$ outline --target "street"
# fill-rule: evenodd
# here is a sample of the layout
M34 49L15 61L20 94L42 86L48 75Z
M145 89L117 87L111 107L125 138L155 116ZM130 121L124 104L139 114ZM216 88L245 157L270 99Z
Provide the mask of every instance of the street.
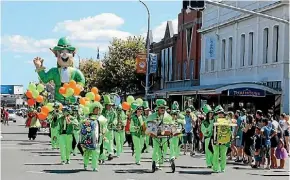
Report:
M151 153L143 154L142 160L140 166L135 165L129 148L125 146L125 151L120 157L100 166L99 172L83 171L83 164L81 155L74 157L72 156L71 164L67 165L60 165L60 161L59 152L51 150L48 136L43 133L39 134L35 141L29 141L27 137L27 130L24 126L25 120L18 117L16 123L10 122L10 126L5 126L1 125L2 137L1 141L2 169L2 180L20 180L25 179L34 180L39 179L44 180L61 179L66 180L89 179L122 180L155 180L176 179L181 180L201 178L204 180L209 179L229 179L242 180L249 179L262 180L271 179L280 180L289 178L289 162L287 161L286 170L254 170L247 166L237 165L233 162L229 162L225 173L214 174L211 170L206 168L203 154L192 158L189 156L182 156L176 160L176 170L175 174L169 173L172 169L165 167L160 171L151 174ZM169 163L164 164L169 166Z

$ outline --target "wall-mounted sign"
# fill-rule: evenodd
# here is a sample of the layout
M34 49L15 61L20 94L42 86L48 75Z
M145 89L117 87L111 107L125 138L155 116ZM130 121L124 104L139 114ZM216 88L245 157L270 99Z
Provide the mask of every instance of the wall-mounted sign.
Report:
M138 54L136 58L136 72L142 74L146 74L147 69L145 68L147 68L147 64L146 59L146 57L147 59L146 54Z
M14 94L18 95L22 95L24 91L23 88L23 86L14 86Z
M206 50L205 55L205 59L208 60L215 60L216 58L216 44L217 40L216 37L206 37L206 45L205 52Z
M235 88L237 89L232 89L228 90L228 95L231 96L241 96L258 97L265 97L266 95L266 91L264 90L252 88Z
M12 85L1 85L1 94L14 94L14 86Z

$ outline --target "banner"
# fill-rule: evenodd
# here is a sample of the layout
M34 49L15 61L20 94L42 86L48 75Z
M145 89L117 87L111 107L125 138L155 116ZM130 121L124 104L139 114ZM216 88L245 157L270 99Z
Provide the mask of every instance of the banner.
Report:
M12 94L10 95L14 94L14 86L12 85L1 85L1 94Z
M140 74L146 74L147 69L145 68L147 68L146 63L147 65L146 60L146 54L138 54L136 58L136 72Z
M217 49L216 45L217 39L214 37L206 37L206 42L205 55L205 59L208 60L215 60L216 58L216 47Z
M153 73L157 73L157 54L151 53L149 54L150 62L150 71L148 72Z
M258 89L252 88L235 88L237 89L232 89L228 90L228 95L231 96L241 96L258 97L265 97L266 95L266 94L265 90Z

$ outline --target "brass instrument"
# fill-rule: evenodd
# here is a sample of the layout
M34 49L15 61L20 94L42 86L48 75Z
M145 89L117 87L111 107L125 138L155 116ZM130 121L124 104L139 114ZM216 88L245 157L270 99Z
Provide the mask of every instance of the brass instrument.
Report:
M117 123L116 130L119 131L124 130L125 125L124 127L121 117L121 113L118 113L117 118L118 123L117 121Z

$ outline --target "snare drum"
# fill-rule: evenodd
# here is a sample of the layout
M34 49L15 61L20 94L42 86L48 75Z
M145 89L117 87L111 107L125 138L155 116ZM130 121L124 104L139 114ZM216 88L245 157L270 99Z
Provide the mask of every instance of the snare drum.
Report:
M156 137L157 136L157 132L158 130L156 122L149 122L148 121L147 126L145 133L146 134L151 136L155 136Z
M161 135L168 136L172 135L172 125L168 125L164 124L160 126L161 131Z
M182 134L182 127L177 125L173 125L172 128L172 132L173 136L177 136L181 134Z

